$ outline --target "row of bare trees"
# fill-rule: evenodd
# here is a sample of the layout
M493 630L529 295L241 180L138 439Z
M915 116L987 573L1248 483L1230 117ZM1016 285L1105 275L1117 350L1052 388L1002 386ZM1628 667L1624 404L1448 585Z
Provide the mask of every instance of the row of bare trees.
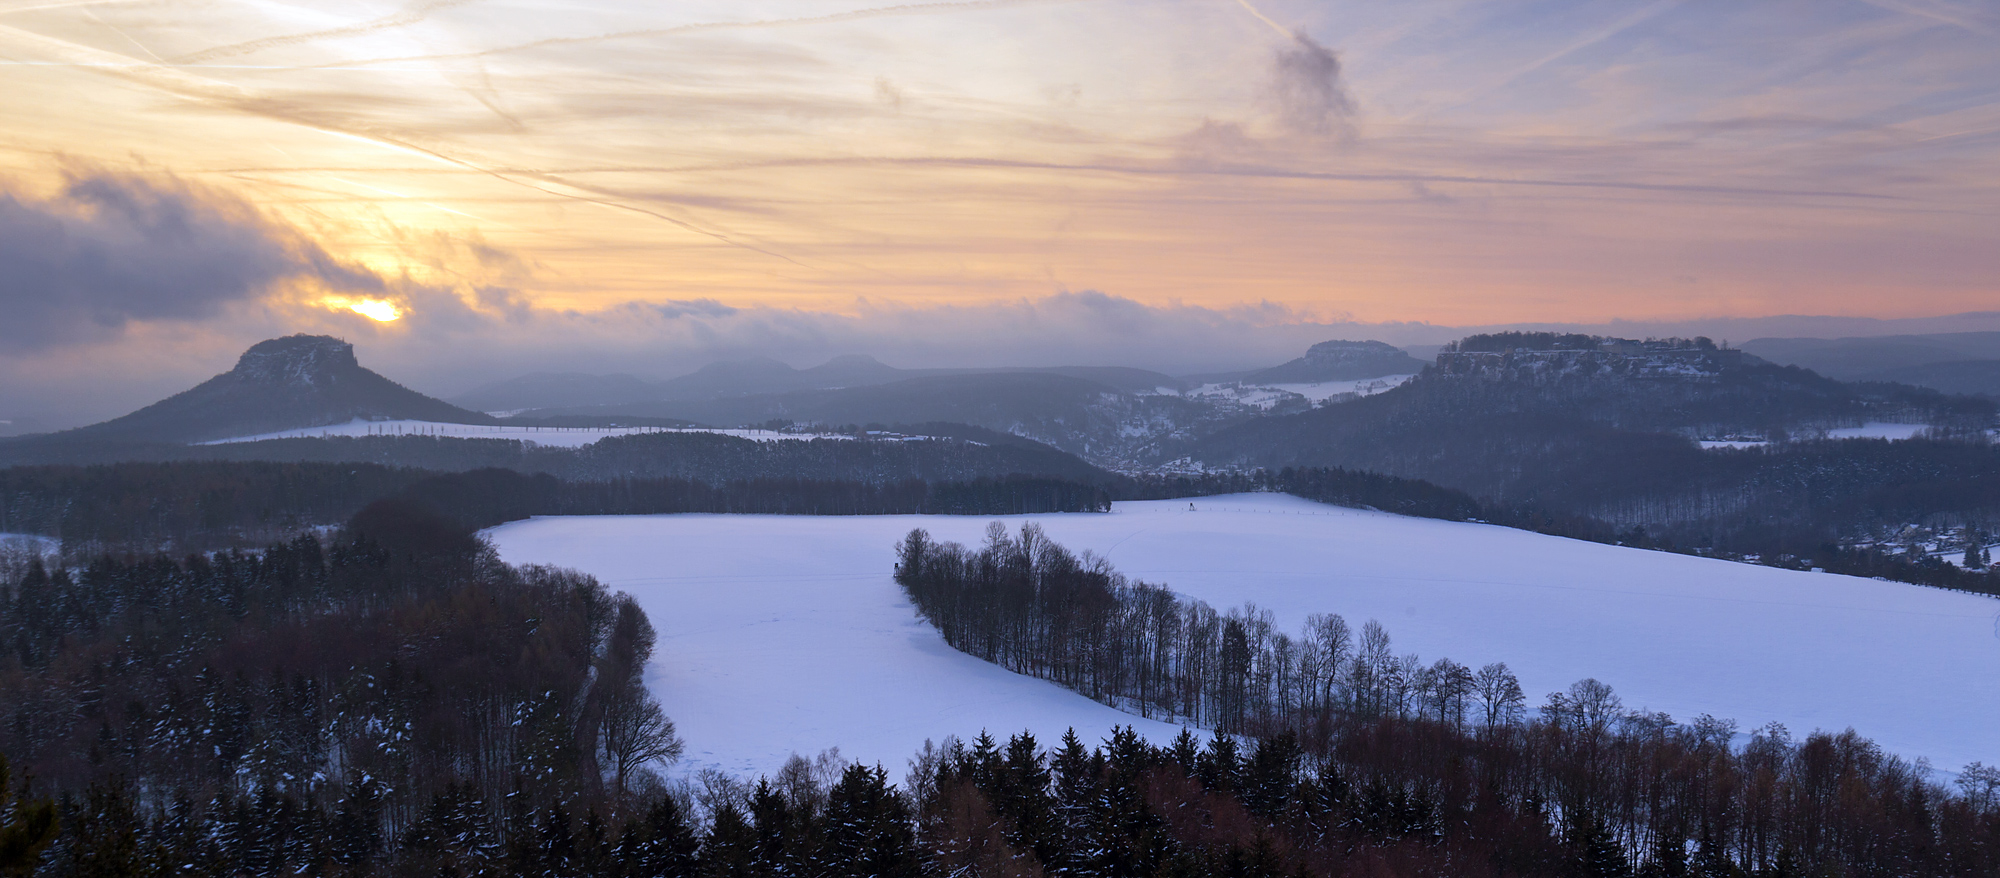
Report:
M1089 552L1079 556L1047 538L1037 524L1026 523L1015 536L995 522L979 550L934 541L923 529L912 531L898 547L897 578L918 608L955 647L1014 670L1052 680L1108 703L1124 704L1143 715L1180 719L1231 733L1288 722L1327 728L1338 716L1424 716L1464 728L1473 723L1488 728L1520 720L1525 706L1521 686L1503 663L1473 670L1446 658L1426 665L1414 655L1396 655L1384 626L1371 620L1357 631L1339 614L1316 614L1297 636L1278 630L1270 612L1250 604L1221 613L1205 603L1180 597L1163 586L1131 581Z
M1502 663L1474 670L1445 658L1429 663L1393 652L1387 630L1371 620L1356 631L1339 615L1313 615L1297 637L1275 629L1270 612L1247 606L1221 613L1158 586L1126 579L1101 558L1072 554L1029 523L1013 536L996 523L979 549L935 541L919 529L901 541L896 576L920 612L958 649L1136 712L1260 738L1289 737L1341 777L1435 807L1436 831L1486 808L1547 824L1576 851L1591 847L1678 874L1700 859L1711 869L1780 870L1773 874L1929 874L1916 863L1995 862L2000 853L2000 772L1975 763L1960 773L1955 788L1938 784L1926 768L1896 757L1850 731L1795 740L1776 724L1740 735L1733 722L1704 716L1682 725L1666 715L1627 710L1609 686L1586 678L1530 712L1520 685Z

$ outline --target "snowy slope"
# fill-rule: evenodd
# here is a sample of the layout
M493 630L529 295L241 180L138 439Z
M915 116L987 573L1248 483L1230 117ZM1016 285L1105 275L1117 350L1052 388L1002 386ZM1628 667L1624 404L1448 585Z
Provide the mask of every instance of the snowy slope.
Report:
M1238 495L1186 501L1119 503L1111 515L1035 515L1054 540L1107 555L1121 570L1225 608L1249 600L1274 611L1282 627L1295 632L1309 612L1339 612L1356 625L1377 618L1390 629L1396 650L1473 665L1506 660L1534 701L1587 675L1614 685L1629 707L1666 711L1684 722L1701 713L1737 719L1745 730L1776 720L1798 733L1852 727L1905 757L1926 756L1943 769L2000 754L2000 601L1960 593L1837 575L1805 573L1579 542L1501 528L1334 508L1281 495ZM735 769L768 771L794 750L808 755L835 744L847 755L898 767L926 736L1031 727L1044 737L1071 723L1095 738L1115 722L1133 721L1153 735L1172 732L953 652L914 617L889 576L894 542L915 525L945 539L976 543L988 518L943 516L811 517L692 516L540 518L490 532L506 560L576 566L638 596L662 633L652 683L701 760Z
M837 435L812 435L749 429L684 429L656 427L545 427L510 425L481 425L402 420L374 421L357 419L343 424L290 430L217 440L200 444L216 444L289 438L356 437L380 435L410 435L521 440L547 446L582 447L607 437L660 432L693 432L714 433L764 441L788 439L851 438Z

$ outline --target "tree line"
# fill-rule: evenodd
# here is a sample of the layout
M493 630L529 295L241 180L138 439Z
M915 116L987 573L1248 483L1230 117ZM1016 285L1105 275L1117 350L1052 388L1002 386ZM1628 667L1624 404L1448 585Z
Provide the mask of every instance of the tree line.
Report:
M1681 725L1663 715L1626 711L1608 685L1586 679L1530 712L1518 682L1502 663L1474 670L1444 658L1430 663L1393 652L1388 632L1372 620L1357 631L1337 614L1313 615L1297 637L1275 629L1270 613L1248 606L1223 613L1152 584L1127 580L1100 557L1074 555L1028 523L1014 536L996 523L979 549L937 542L918 529L900 544L895 576L919 611L954 648L1135 712L1294 745L1348 785L1372 784L1420 817L1404 831L1442 842L1477 825L1530 848L1547 847L1596 863L1565 874L1785 874L1973 874L2000 866L2000 772L1975 764L1966 768L1960 793L1939 786L1921 769L1852 734L1817 733L1797 742L1779 725L1758 729L1738 748L1734 723L1705 716Z
M930 440L888 440L807 438L761 441L709 432L657 432L608 437L580 447L547 446L520 440L426 436L313 437L202 445L112 443L60 435L0 440L0 465L90 465L135 462L185 462L362 463L448 472L500 467L528 473L546 472L571 482L620 478L674 478L718 482L752 478L785 477L883 482L917 477L928 481L955 481L1023 474L1079 480L1099 479L1105 472L1068 453L1026 440L998 441L942 435Z
M1110 488L1084 482L1021 474L948 481L906 478L884 481L778 476L722 480L669 477L630 477L580 482L499 469L446 473L363 464L240 462L175 462L0 468L0 533L29 533L60 538L72 558L104 552L194 551L259 545L306 528L337 525L374 500L396 497L425 505L475 529L535 515L647 514L693 512L832 515L871 514L1009 514L1104 511L1110 507Z

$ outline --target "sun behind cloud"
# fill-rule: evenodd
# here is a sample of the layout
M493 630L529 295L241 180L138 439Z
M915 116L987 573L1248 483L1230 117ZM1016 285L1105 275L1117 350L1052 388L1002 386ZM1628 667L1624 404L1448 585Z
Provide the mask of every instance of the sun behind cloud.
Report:
M356 298L341 296L329 296L321 300L322 305L334 310L348 310L376 321L385 323L396 321L404 315L404 310L394 303L386 300L366 298Z

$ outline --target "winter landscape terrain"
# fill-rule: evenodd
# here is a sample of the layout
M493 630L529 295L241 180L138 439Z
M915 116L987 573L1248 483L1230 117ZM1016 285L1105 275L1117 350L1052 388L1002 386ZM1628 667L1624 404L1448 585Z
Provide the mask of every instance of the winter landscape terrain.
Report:
M1280 630L1295 631L1310 612L1339 612L1356 625L1374 618L1390 629L1396 650L1473 665L1505 660L1519 676L1532 704L1586 676L1613 685L1628 708L1664 711L1683 723L1703 714L1736 720L1744 732L1778 721L1795 734L1852 727L1894 753L1949 769L1994 756L2000 720L2000 601L1976 595L1832 574L1791 571L1569 540L1485 525L1420 519L1328 506L1281 495L1257 494L1116 504L1112 513L1012 517L1008 524L1037 520L1057 543L1105 555L1123 572L1225 608L1248 601L1275 612ZM770 772L793 752L809 756L836 745L847 758L899 768L926 738L1031 729L1046 741L1073 725L1086 739L1127 722L1152 736L1173 730L951 651L913 612L891 578L892 544L916 526L940 538L976 544L990 518L942 516L683 516L536 518L488 531L505 561L577 567L639 598L661 635L648 681L689 742L688 769Z

